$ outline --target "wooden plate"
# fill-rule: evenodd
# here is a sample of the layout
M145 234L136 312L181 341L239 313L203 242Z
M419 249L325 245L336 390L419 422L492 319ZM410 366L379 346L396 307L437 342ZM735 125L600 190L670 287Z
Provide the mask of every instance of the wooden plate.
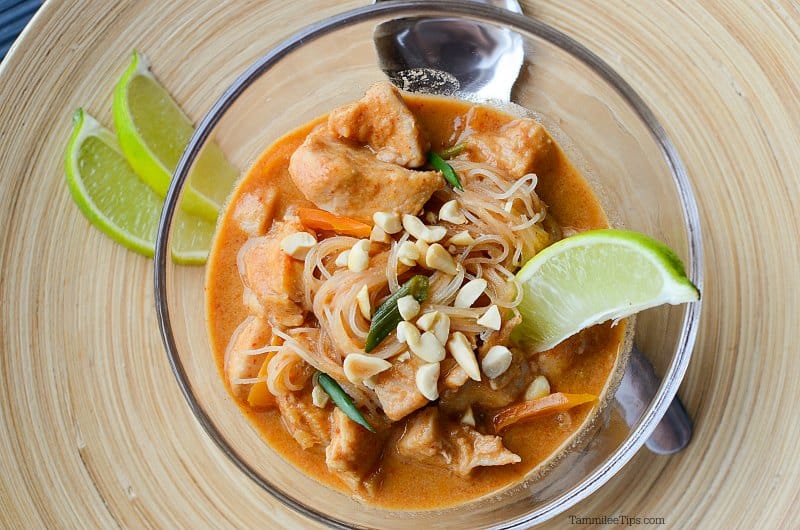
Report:
M153 304L152 263L119 247L89 225L71 201L63 177L62 158L73 109L82 105L108 125L113 86L135 46L152 57L155 71L195 120L244 67L272 44L306 23L366 2L197 2L47 2L0 68L0 321L1 389L0 410L0 525L7 527L309 527L309 522L288 511L239 472L205 436L181 397L159 340ZM796 527L800 518L800 427L794 407L800 400L800 244L797 199L800 195L800 6L791 0L706 2L585 2L529 2L526 11L580 39L619 71L656 111L685 161L699 200L707 264L702 329L681 395L696 424L695 438L686 451L666 458L643 451L599 492L558 518L549 527L589 523L592 517L662 518L667 527ZM235 61L227 60L221 46L237 47Z

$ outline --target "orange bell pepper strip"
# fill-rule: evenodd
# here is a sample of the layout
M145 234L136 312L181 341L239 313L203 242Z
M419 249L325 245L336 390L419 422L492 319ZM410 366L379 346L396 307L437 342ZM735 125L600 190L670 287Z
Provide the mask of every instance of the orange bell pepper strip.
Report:
M496 433L513 424L522 421L527 421L539 417L567 410L582 404L595 401L598 397L591 394L573 394L557 392L537 399L507 406L499 410L490 420Z
M298 208L297 215L304 226L308 228L335 232L340 234L363 238L369 238L371 234L372 226L350 218L336 215L323 210L310 208Z

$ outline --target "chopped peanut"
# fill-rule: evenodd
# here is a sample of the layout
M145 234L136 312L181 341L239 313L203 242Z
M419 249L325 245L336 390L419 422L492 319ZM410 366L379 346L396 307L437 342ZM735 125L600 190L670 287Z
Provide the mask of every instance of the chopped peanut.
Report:
M453 275L457 274L457 269L456 264L451 254L441 245L435 242L434 244L430 245L426 253L426 258L425 260L428 267Z
M469 308L484 292L487 286L487 280L480 278L478 279L473 279L462 286L457 295L453 305L457 308Z
M445 349L443 344L438 341L433 333L429 332L424 332L420 337L418 341L408 341L409 348L416 355L427 362L438 362L444 359L445 355Z
M512 359L512 353L507 347L500 345L496 345L488 350L481 363L482 371L491 379L497 378L504 373L510 366Z
M438 398L438 380L440 372L440 366L438 362L426 364L417 369L415 376L416 385L421 394L430 401L432 401Z
M449 243L453 245L460 246L468 246L474 244L475 240L468 231L462 231L455 235L450 238Z
M405 241L401 243L397 253L398 261L412 268L416 263L420 256L420 252L415 244L409 241Z
M470 378L476 381L481 381L480 372L475 354L470 343L464 334L460 332L454 332L447 343L448 350L456 361L465 371Z
M344 373L348 380L355 384L359 384L370 377L391 368L391 363L383 359L358 353L351 353L345 357L343 365Z
M297 232L284 237L280 244L280 247L283 252L293 258L300 260L304 260L309 251L316 245L317 241L313 235L307 232Z
M502 322L500 314L497 305L492 305L476 322L477 324L496 331L501 329Z
M365 284L360 289L356 296L356 300L360 311L363 317L368 320L371 320L371 308L368 289L367 285Z
M443 204L439 212L439 218L444 221L459 225L467 222L466 218L459 208L457 200L451 200Z
M375 212L373 215L373 220L376 226L380 227L386 234L395 234L401 231L403 227L400 218L399 214L391 212Z
M397 304L400 315L407 321L410 320L418 314L420 310L420 304L413 296L407 295L397 300Z
M362 272L367 269L369 262L369 256L370 240L362 239L357 242L352 248L348 256L348 269L353 272Z

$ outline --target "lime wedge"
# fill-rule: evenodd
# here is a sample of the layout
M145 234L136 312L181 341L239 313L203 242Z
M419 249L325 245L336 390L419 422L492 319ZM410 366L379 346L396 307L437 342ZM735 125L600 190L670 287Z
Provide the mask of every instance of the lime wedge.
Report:
M71 194L79 208L89 221L111 238L127 248L149 257L154 255L154 246L163 200L137 176L126 160L117 143L116 136L80 108L75 114L73 131L66 150L65 159L66 180ZM174 261L185 264L201 264L205 262L215 226L206 220L180 212L176 222L172 244Z
M546 248L527 262L516 275L523 292L523 299L519 307L523 321L514 331L514 339L535 351L547 350L583 329L605 321L627 317L642 310L667 303L676 304L699 300L700 292L686 276L683 265L677 256L665 244L639 233L620 230L607 229L586 232L560 241Z
M165 196L177 164L194 131L192 123L167 91L151 73L146 58L134 51L130 65L119 81L114 93L113 112L120 145L135 172L161 197ZM181 206L184 211L214 222L239 174L238 170L228 162L219 146L214 141L209 141L195 164L184 192Z

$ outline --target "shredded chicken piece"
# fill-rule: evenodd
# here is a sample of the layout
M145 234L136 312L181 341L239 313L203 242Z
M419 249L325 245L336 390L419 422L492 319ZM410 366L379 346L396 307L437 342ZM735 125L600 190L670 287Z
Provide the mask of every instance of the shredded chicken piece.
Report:
M428 399L419 392L415 380L415 371L422 363L415 355L408 360L401 362L396 361L391 368L375 376L374 391L380 401L383 411L390 420L397 421L428 404Z
M326 445L330 440L330 414L328 410L319 408L313 405L310 388L297 392L291 392L277 396L276 399L283 423L287 430L304 450L318 444Z
M411 168L421 167L426 161L426 155L429 145L424 139L414 116L403 101L400 91L389 82L374 84L360 100L333 110L329 115L328 124L329 129L340 137L356 141L362 144L368 144L375 153L378 160Z
M465 149L461 156L471 161L488 164L505 171L513 178L517 179L533 171L537 158L551 147L552 141L542 126L533 120L527 119L518 119L502 127L498 133L472 133L464 139Z
M440 418L439 411L436 407L428 407L418 413L408 421L405 431L397 445L398 452L402 457L430 465L445 468L462 477L468 476L474 468L485 466L498 466L520 462L521 458L504 447L500 437L482 434L468 425L458 424Z
M323 126L311 132L303 143L293 154L290 160L289 171L294 183L307 199L323 210L371 224L373 212L382 211L417 215L433 193L444 186L444 179L439 171L414 171L395 164L379 160L368 148L353 146L338 139Z
M270 233L265 236L250 239L240 250L240 272L247 296L251 294L254 299L247 305L253 310L259 306L268 310L268 317L274 326L282 328L302 325L306 311L301 305L304 298L304 292L302 284L303 270L303 262L290 257L281 250L280 245L283 238L293 233L305 230L298 221L291 219L285 222L276 223ZM253 301L258 301L258 306Z
M248 316L234 332L226 353L225 371L233 394L241 399L245 399L252 384L240 382L256 377L264 361L265 354L249 355L247 350L253 350L269 344L272 335L270 326L264 318Z
M370 495L374 493L376 482L376 473L378 464L382 451L382 444L376 435L368 431L348 418L339 408L335 408L332 414L331 431L331 441L326 450L326 463L329 470L335 473L355 492L365 492Z

